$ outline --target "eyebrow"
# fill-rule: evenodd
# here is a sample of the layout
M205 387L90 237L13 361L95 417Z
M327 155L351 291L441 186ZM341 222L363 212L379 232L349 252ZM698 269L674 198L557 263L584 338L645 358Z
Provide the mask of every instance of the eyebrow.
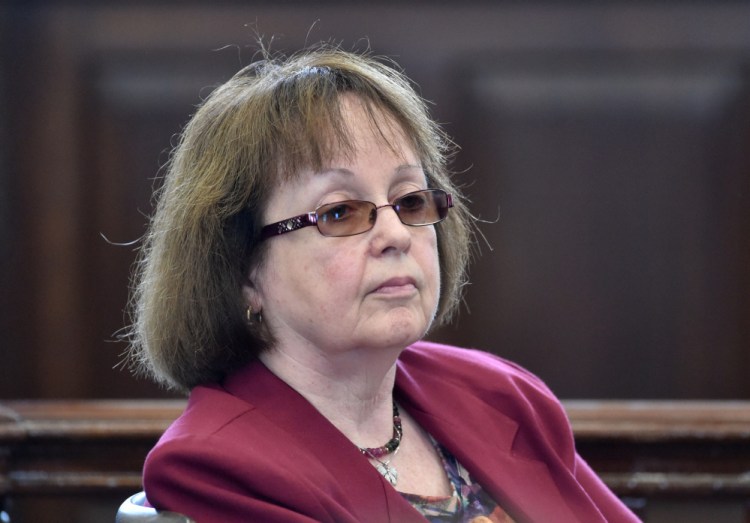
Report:
M346 176L355 176L355 173L351 170L347 168L329 167L331 168L325 168L318 171L314 174L342 174ZM397 167L393 172L399 173L407 170L414 169L422 170L424 168L418 164L402 164Z
M341 174L347 176L355 176L355 173L349 169L345 168L337 168L332 167L328 168L324 168L319 171L317 171L313 174L319 175L334 174Z

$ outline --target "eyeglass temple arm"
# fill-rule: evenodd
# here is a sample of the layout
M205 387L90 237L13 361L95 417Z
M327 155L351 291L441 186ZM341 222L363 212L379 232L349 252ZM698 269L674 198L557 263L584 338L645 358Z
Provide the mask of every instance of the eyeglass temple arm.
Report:
M262 241L271 237L287 233L309 226L316 225L317 221L317 213L311 212L267 225L262 228L260 240Z

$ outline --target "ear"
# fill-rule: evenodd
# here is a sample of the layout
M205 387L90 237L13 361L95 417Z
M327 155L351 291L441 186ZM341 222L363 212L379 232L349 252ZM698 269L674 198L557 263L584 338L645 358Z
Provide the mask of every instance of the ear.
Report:
M242 290L244 303L257 313L261 311L263 307L262 298L262 294L259 287L255 282L257 279L257 269L252 269L243 283Z

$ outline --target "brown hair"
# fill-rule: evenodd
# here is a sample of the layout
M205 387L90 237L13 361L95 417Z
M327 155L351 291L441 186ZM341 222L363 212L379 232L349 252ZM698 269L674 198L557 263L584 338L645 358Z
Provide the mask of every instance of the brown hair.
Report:
M452 193L455 205L446 220L436 226L442 283L436 323L447 322L457 307L466 278L473 221L456 186L452 183L446 165L452 144L429 115L424 102L401 72L373 57L324 46L281 59L267 58L244 68L210 94L186 126L166 168L165 180L157 195L157 204L136 268L131 306L130 357L136 369L171 387L186 390L200 383L222 380L226 374L244 364L272 345L274 339L261 323L247 323L241 289L250 268L262 262L264 251L259 235L267 199L282 177L292 177L305 168L319 170L335 151L352 151L353 146L346 134L339 101L343 92L357 96L364 104L375 126L378 112L389 115L410 139L426 173L428 186Z

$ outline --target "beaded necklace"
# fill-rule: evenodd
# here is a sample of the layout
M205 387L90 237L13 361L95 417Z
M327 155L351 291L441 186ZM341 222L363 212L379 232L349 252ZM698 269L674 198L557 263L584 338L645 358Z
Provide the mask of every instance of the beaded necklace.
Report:
M399 411L394 399L393 406L393 436L385 445L375 448L368 448L358 447L361 453L377 462L376 469L383 476L395 487L398 479L398 472L390 463L398 452L403 434L403 430ZM389 454L393 455L387 460L381 459Z

